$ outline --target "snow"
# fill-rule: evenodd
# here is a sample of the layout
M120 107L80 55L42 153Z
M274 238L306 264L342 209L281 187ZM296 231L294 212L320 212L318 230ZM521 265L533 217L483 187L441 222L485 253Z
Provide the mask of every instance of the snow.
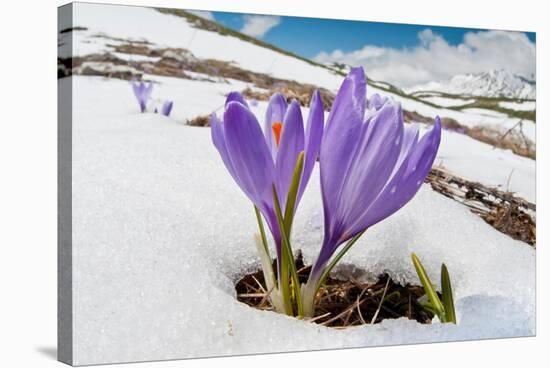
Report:
M472 139L462 134L443 130L442 135L442 142L435 163L444 167L456 175L506 191L510 191L535 204L536 190L536 161L528 158L516 155L511 150L496 149L492 146Z
M151 43L153 48L169 47L186 49L193 53L197 58L207 59L211 58L235 63L242 68L255 72L271 74L280 78L292 80L302 83L307 83L324 86L330 89L338 89L342 77L325 68L313 65L301 60L233 37L223 36L215 32L194 28L183 18L158 12L152 8L83 3L76 3L74 26L85 27L89 30L75 32L75 46L72 53L76 56L80 56L110 50L109 44L117 44L111 40L91 37L101 32L111 37L136 40L146 40ZM109 16L104 16L108 12ZM109 7L108 11L104 8Z
M436 91L459 95L483 96L488 97L503 97L529 99L536 99L536 84L533 78L527 78L517 75L505 70L490 70L492 71L474 74L460 74L456 75L447 81L435 81L422 85L407 89L408 92L429 91Z
M448 107L461 106L473 103L476 101L474 99L470 99L452 98L437 96L429 96L427 97L422 97L421 99L443 107Z
M441 261L447 263L453 283L459 326L439 324L423 325L405 319L387 320L378 325L336 330L269 312L256 310L236 301L233 285L239 276L260 266L253 239L256 228L252 206L234 183L211 143L209 129L184 126L182 121L219 109L228 90L244 88L244 83L232 81L228 84L148 76L157 81L153 94L156 99L174 99L172 118L154 114L140 114L128 82L94 77L73 77L73 302L74 352L76 365L349 347L535 335L535 250L497 231L460 204L435 192L426 184L406 207L385 221L371 228L346 256L337 271L344 275L350 271L365 279L386 271L397 280L418 283L409 252L416 252L437 285ZM510 181L510 186L519 185L519 178L534 174L534 161L526 161L505 151L490 149L463 135L444 132L439 159L446 165L481 179L502 182L503 178L489 177L490 171L507 173L509 167L517 168ZM302 248L306 262L312 262L322 237L322 216L318 171L316 167L298 211L293 236L294 249ZM261 115L266 102L259 102L257 112ZM66 77L58 83L68 84Z
M507 118L507 114L500 112L492 110L480 108L466 108L462 110L463 112L477 114L483 116L493 117L501 119Z
M521 111L531 111L536 109L536 102L534 101L525 101L523 102L499 102L499 106L504 108Z
M158 62L161 58L162 57L154 57L143 55L136 54L132 54L117 52L111 52L111 54L119 59L131 62L133 61L135 62L139 62L148 61L152 63Z

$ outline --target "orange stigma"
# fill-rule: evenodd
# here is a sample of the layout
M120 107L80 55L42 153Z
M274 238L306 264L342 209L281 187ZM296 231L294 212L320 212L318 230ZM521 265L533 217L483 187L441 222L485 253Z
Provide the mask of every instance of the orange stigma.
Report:
M272 129L275 137L276 145L278 146L280 141L280 137L282 128L282 123L280 122L274 122L272 125Z

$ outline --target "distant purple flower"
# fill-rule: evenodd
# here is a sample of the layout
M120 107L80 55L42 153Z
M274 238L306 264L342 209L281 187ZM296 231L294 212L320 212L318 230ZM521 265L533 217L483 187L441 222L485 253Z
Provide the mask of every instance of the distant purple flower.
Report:
M134 94L139 103L140 109L142 113L146 111L147 102L152 92L153 87L153 83L151 81L147 86L143 81L137 82L134 79L132 82L132 86Z
M251 99L250 102L250 106L255 107L259 106L258 105L258 101L255 99Z
M361 233L368 228L391 215L405 205L417 192L432 166L440 143L441 125L438 116L433 128L419 139L419 133L416 125L404 125L401 107L399 103L373 95L367 104L366 97L366 79L362 68L353 68L342 84L332 107L323 136L320 153L320 172L324 214L324 238L320 253L312 269L310 280L317 281L326 264L341 244Z
M278 256L280 255L281 241L281 233L277 223L271 187L275 186L282 208L285 208L288 193L296 163L300 153L304 151L304 164L295 207L296 209L309 179L318 155L323 130L324 118L323 104L318 90L313 96L305 132L299 103L295 100L288 105L282 94L273 94L267 108L263 132L258 121L239 92L232 92L226 99L223 124L213 112L211 117L212 139L227 169L235 181L252 202L257 206L267 221L275 242Z
M173 101L165 101L162 106L161 110L161 114L168 117L170 115L173 105Z

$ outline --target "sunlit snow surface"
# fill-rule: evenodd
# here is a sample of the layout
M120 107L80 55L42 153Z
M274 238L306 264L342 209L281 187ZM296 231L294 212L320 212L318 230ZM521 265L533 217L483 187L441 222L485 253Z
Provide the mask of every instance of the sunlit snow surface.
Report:
M385 221L371 228L344 259L338 271L367 279L386 271L397 280L419 283L409 257L412 250L419 255L433 279L438 284L440 262L447 263L453 282L459 325L423 325L405 319L387 320L380 324L338 331L270 312L258 311L236 301L233 285L238 276L258 267L258 258L253 241L256 230L254 214L250 203L234 183L211 143L209 129L184 126L183 120L221 108L227 91L246 87L240 82L225 84L154 77L158 83L152 96L159 100L170 98L175 100L172 118L148 113L140 114L128 82L94 77L73 77L73 198L74 342L75 364L87 364L349 347L531 335L535 334L535 251L524 243L514 240L492 228L462 205L433 191L426 184L406 207ZM438 161L476 179L502 182L490 172L507 175L509 169L516 169L509 183L534 196L534 169L509 151L495 150L460 134L444 132ZM294 249L302 249L307 262L311 262L322 239L322 214L318 172L316 168L297 214L293 241ZM260 102L256 111L262 116L266 103Z
M535 110L536 106L536 105L535 101L525 101L523 102L500 102L499 105L500 106L504 108L522 111L530 111Z

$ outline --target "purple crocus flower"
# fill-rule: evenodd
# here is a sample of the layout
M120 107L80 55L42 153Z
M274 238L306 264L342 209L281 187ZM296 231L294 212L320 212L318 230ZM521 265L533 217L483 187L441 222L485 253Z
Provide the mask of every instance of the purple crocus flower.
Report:
M173 101L165 101L162 106L161 110L161 114L168 117L170 115L173 105Z
M417 192L432 166L440 143L441 129L439 118L437 118L434 127L420 138L417 125L404 125L402 111L399 103L373 95L368 104L366 100L366 78L362 68L353 68L340 87L329 115L323 136L320 153L320 174L324 213L324 238L321 250L311 272L310 278L304 289L304 303L311 303L306 307L311 308L317 285L326 265L341 244L362 233L368 228L389 216L405 205Z
M153 83L151 81L147 86L143 81L137 82L133 80L132 85L133 91L138 102L142 113L146 111L147 102L152 92L153 87Z
M296 209L309 179L318 155L323 131L324 117L323 105L319 92L313 94L307 126L305 132L299 102L293 101L288 105L282 94L274 94L269 101L265 119L263 132L258 121L239 92L231 92L226 100L222 124L214 112L211 117L211 128L212 139L227 169L235 181L252 202L257 206L267 221L275 242L278 258L281 250L281 233L277 222L273 200L272 189L274 184L282 208L285 208L288 193L297 160L301 152L304 151L304 161L301 178L295 205Z

